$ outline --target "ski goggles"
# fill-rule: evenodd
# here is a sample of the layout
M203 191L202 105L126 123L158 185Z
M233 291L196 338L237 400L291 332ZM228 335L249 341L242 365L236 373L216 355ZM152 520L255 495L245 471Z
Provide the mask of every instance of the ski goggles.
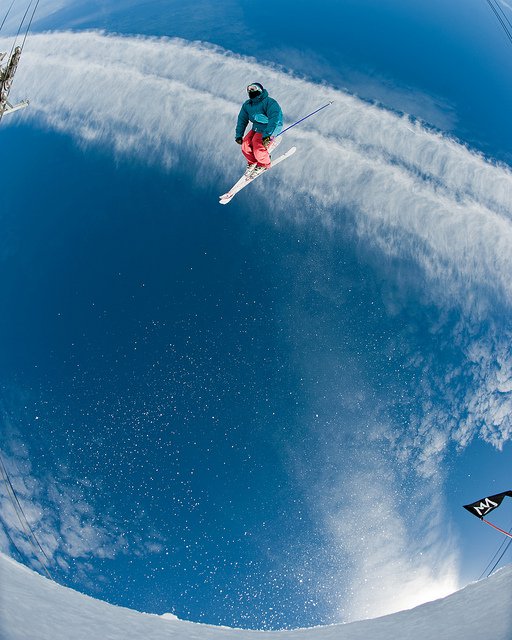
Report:
M254 84L251 84L247 86L247 92L254 92L261 93L262 89L258 85Z

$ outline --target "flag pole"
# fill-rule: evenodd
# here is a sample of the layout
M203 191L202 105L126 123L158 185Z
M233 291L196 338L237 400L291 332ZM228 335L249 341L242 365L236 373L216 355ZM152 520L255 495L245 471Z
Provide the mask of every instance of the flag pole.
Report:
M498 531L502 533L512 539L512 534L498 527L487 520L483 518L481 518L481 520Z

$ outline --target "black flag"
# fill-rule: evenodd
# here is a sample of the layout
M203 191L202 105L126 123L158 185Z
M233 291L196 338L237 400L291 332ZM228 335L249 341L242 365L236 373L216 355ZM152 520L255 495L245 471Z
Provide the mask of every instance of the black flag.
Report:
M471 504L464 505L464 508L474 515L482 519L486 515L498 507L506 496L512 497L512 491L504 491L506 492L486 497Z

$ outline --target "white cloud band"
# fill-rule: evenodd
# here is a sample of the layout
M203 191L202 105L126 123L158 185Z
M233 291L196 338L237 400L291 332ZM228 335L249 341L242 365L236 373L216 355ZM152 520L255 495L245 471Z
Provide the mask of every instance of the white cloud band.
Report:
M508 168L491 163L454 141L395 114L329 88L313 84L212 47L175 40L111 36L96 32L54 33L31 37L16 79L15 92L32 100L25 117L32 117L57 130L67 132L83 141L103 141L120 153L131 153L169 167L178 162L194 163L197 178L218 184L220 194L239 171L238 149L233 143L235 119L249 78L261 79L282 104L288 123L331 99L335 104L286 136L300 148L297 157L274 176L280 182L279 195L283 202L292 194L305 196L321 206L324 223L336 226L336 216L345 215L347 207L356 212L358 232L388 254L409 254L417 260L440 297L455 297L469 305L468 288L478 285L512 305L512 174Z

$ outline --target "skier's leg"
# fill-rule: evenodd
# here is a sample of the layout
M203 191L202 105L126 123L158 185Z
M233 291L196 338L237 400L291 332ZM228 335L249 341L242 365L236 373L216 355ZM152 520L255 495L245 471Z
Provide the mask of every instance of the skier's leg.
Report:
M252 143L255 132L252 130L250 130L243 140L242 145L242 152L245 157L250 164L256 164L257 160L253 152Z
M271 164L270 157L267 149L263 143L262 137L262 133L255 133L252 140L252 147L253 153L258 165L267 168L269 168Z

